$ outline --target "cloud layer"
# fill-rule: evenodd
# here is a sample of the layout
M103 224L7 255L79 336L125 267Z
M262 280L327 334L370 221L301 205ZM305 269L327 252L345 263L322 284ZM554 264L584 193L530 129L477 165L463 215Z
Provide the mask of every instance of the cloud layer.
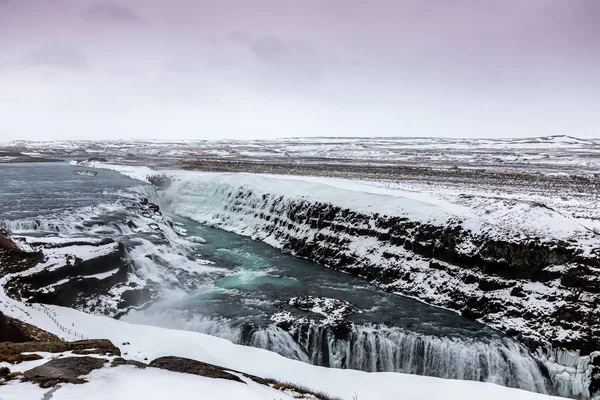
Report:
M349 0L164 1L154 0L0 0L0 126L0 140L16 139L153 137L158 138L276 137L305 135L418 136L524 136L561 134L598 138L600 93L600 3L595 0L374 0L369 2Z

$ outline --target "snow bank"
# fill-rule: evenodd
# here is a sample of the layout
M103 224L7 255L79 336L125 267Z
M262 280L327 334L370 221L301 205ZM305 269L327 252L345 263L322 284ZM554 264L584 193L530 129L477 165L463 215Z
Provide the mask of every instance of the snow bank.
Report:
M550 399L549 396L542 395L480 382L458 381L394 373L368 373L352 370L328 369L285 358L266 350L236 345L226 340L198 333L131 324L104 317L88 315L71 309L56 307L49 307L58 315L57 319L68 326L74 325L77 330L88 337L108 338L120 347L124 357L146 362L157 357L171 355L187 357L268 378L291 382L349 400L356 394L359 399L370 400L402 398L409 400L438 398L463 400L500 399L510 398L514 400L541 399ZM194 398L203 391L179 391L178 383L191 389L195 385L202 385L203 378L194 383L191 379L176 377L160 372L152 372L145 376L142 372L131 372L128 376L135 382L141 384L146 383L151 390L139 393L142 389L133 390L138 385L127 385L127 376L100 376L104 386L82 386L79 393L91 399L88 395L106 394L105 389L113 384L137 397L163 399L178 393L180 399ZM250 387L244 394L257 397L237 397L241 392L215 381L223 394L220 398L227 399L237 398L264 399L258 394L251 394L255 387ZM101 398L125 399L119 390L110 391L115 395ZM156 392L156 398L153 393L155 387L169 387L169 393ZM207 398L213 398L212 383L209 381ZM47 324L44 328L58 333L55 325ZM76 397L54 397L54 399L70 399ZM155 385L154 379L164 384ZM286 398L279 393L275 398ZM273 396L273 392L265 391L269 396ZM65 394L74 393L69 390ZM147 393L150 397L142 396Z

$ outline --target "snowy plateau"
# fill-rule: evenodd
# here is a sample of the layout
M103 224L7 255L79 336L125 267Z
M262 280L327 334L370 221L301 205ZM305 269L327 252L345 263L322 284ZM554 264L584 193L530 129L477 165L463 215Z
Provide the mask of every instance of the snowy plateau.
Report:
M136 142L14 142L0 146L0 151L23 163L29 158L68 160L73 174L91 184L109 169L145 185L120 204L107 204L58 213L57 221L26 216L0 218L0 310L12 325L29 324L47 332L31 336L55 335L61 343L107 339L116 347L105 353L95 347L73 350L71 343L49 349L39 345L19 352L0 343L0 357L22 357L21 363L0 362L8 377L0 388L0 399L146 398L269 399L422 399L543 398L552 395L585 399L600 399L600 141L557 136L525 139L484 140L411 138L289 139L272 141ZM288 347L307 351L296 359L230 339L222 332L209 335L189 329L170 329L134 319L170 292L196 291L202 272L228 274L202 254L192 257L187 250L207 241L189 230L185 220L253 239L296 257L364 280L381 292L407 297L485 326L502 335L500 356L478 351L479 341L471 349L454 339L434 338L424 348L439 352L427 359L431 364L448 365L445 371L407 368L411 364L399 355L376 354L372 364L355 361L359 334L378 342L359 351L383 352L396 347L383 345L384 324L373 337L352 316L377 314L377 307L367 312L345 300L313 296L290 297L270 319ZM92 368L80 377L47 379L35 385L44 364L63 360ZM486 358L471 375L452 376L450 362L462 351L472 360L456 361L456 368L475 365L472 359ZM327 362L311 358L315 348L327 354ZM325 336L315 345L314 338L317 332ZM418 339L412 349L424 346Z

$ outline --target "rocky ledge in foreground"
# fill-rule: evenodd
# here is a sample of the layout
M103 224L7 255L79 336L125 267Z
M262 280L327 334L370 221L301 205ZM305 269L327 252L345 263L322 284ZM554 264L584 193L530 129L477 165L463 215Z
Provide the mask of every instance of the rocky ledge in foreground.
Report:
M0 314L0 332L5 332L7 328L17 327L15 336L18 340L0 342L0 362L8 363L10 367L0 367L0 387L10 381L20 381L24 384L36 384L43 388L53 388L59 390L61 384L88 384L88 376L92 371L104 368L120 368L127 366L141 368L155 368L177 373L183 373L215 379L222 379L244 384L252 382L283 392L294 398L320 400L336 400L325 394L316 392L296 385L263 378L211 364L187 358L171 356L160 357L148 363L122 358L120 349L108 340L100 339L70 342L62 341L50 333L17 320L11 319ZM24 370L19 367L24 363L40 361L40 365ZM41 341L30 335L33 330L45 340ZM8 339L4 335L0 339Z

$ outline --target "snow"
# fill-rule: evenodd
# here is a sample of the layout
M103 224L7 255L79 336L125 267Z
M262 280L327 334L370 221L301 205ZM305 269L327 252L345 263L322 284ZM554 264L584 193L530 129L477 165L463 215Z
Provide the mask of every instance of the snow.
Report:
M213 379L204 377L149 368L144 370L129 366L114 368L103 368L92 372L88 377L90 383L82 385L66 385L54 393L53 400L107 399L118 400L145 399L143 400L186 399L220 400L233 399L258 400L289 399L294 398L274 389L258 384L248 379L243 383L219 379Z
M569 295L569 289L559 287L559 281L533 285L526 282L512 282L521 284L529 294L524 298L517 298L507 289L484 292L475 284L466 284L456 266L436 261L444 266L445 271L430 269L430 259L413 253L402 246L396 246L378 239L377 235L366 237L344 232L344 221L340 220L340 229L311 227L309 223L301 223L286 217L289 211L306 209L305 204L330 204L372 216L361 226L352 226L386 234L384 229L379 230L374 226L375 214L406 217L413 221L435 223L444 226L461 225L475 235L512 242L522 240L532 240L554 243L558 240L568 240L571 246L586 256L600 245L600 237L554 203L551 207L535 198L517 198L490 196L462 196L458 194L438 196L430 192L412 191L394 186L384 187L371 182L329 178L246 174L240 173L212 173L164 170L154 172L150 175L163 174L171 178L172 184L161 193L162 209L196 221L260 240L276 248L286 248L285 237L290 235L299 240L309 241L320 236L335 237L344 242L343 253L383 268L400 268L411 273L411 280L400 279L385 284L386 289L438 306L446 306L451 303L450 288L468 298L483 296L496 300L515 310L535 309L540 315L552 316L561 305L561 300L553 302L549 298L563 299ZM567 329L543 320L517 321L512 312L489 314L482 322L503 332L513 328L524 335L541 340L552 340L578 334L576 329ZM148 177L147 168L124 167L128 175L142 181ZM466 240L458 250L470 255L479 251L475 240ZM484 278L483 272L471 271L480 280ZM398 256L400 263L385 255ZM101 166L119 170L121 166ZM272 224L283 216L283 223Z
M91 245L69 246L54 248L46 248L43 250L44 254L47 258L45 262L39 264L34 267L29 269L20 275L28 275L36 273L42 270L52 271L65 265L65 262L70 259L71 263L75 261L74 257L78 258L84 261L107 255L119 250L118 249L119 244L115 242L97 246ZM57 238L46 238L46 241L53 240Z
M94 278L99 280L103 280L108 278L118 273L120 268L116 268L116 269L102 273L95 274L93 275L81 276L81 278L89 279L90 278Z
M496 139L401 137L343 138L293 138L270 140L251 140L156 141L146 140L91 141L71 142L65 141L43 142L31 142L15 141L7 145L8 149L60 156L70 155L79 157L94 154L115 157L155 157L188 160L198 157L208 159L227 158L254 159L282 159L286 160L320 158L331 160L348 160L376 164L403 162L420 165L441 163L447 165L457 164L477 168L486 163L481 161L494 160L507 166L540 168L546 172L559 169L561 165L597 170L600 165L597 158L589 156L600 151L600 142L596 139L583 139L562 135L544 137Z
M117 165L95 162L85 162L86 166L113 170L121 173L131 178L147 182L149 177L156 175L165 175L176 179L175 184L189 190L193 190L193 185L200 186L217 182L223 186L238 187L249 187L263 192L292 198L326 202L345 207L358 211L388 215L410 215L416 219L429 221L461 215L467 215L468 210L426 195L422 195L398 190L394 191L361 184L354 181L339 179L295 176L262 175L238 173L209 173L192 171L170 170L153 170L147 167Z
M39 400L43 399L44 395L49 390L45 389L41 389L39 386L31 384L24 384L17 381L11 381L6 385L0 387L0 399L3 400Z
M177 211L201 221L218 220L210 203L211 192L198 196L206 188L227 190L234 194L236 188L250 189L256 193L267 193L296 201L316 201L333 204L361 212L405 216L417 221L443 223L460 219L466 227L475 231L509 238L540 235L544 238L576 238L586 246L597 246L598 242L580 220L552 207L544 207L522 199L496 199L489 197L467 201L459 200L455 192L451 196L410 189L406 185L385 186L372 182L327 178L279 176L273 175L226 174L177 171L156 171L146 167L126 166L86 162L86 166L113 169L133 178L145 181L150 175L165 174L176 180L170 190ZM130 346L120 346L126 357L141 360L166 355L179 355L233 368L257 375L295 382L348 399L356 392L360 399L421 398L493 399L510 397L527 399L547 397L482 383L454 381L389 373L365 373L357 371L329 370L286 359L263 350L234 345L230 342L197 333L133 325L100 317L86 315L73 310L52 307L62 325L75 328L78 333L87 337L110 338L116 345L130 341ZM201 383L203 379L186 382L164 371L155 376L128 368L125 380L116 372L100 370L94 373L90 385L107 386L122 389L111 394L110 398L121 398L121 392L128 393L130 398L141 393L144 398L163 398L173 395L173 390L163 393L162 388L175 387L187 388L192 393L218 394L213 382ZM66 335L41 310L25 308L13 301L0 298L0 310L29 320L61 335ZM511 142L511 148L537 148L548 149L568 143L573 146L588 146L562 137L537 141ZM418 276L414 284L423 287L422 300L439 295L434 281L444 279L440 272L434 272L430 277ZM53 398L93 398L98 395L85 385L78 387L67 385L56 393ZM348 146L331 145L332 154L352 148L352 157L367 154L353 140ZM224 398L262 398L250 387L243 393L227 387L226 392L236 393ZM528 290L537 294L550 293L553 289L543 285L530 285ZM160 386L160 390L129 391L128 380L140 387ZM448 143L448 148L473 148L473 141ZM531 295L530 303L533 309L552 307ZM503 144L492 140L487 143L480 141L475 147L492 149ZM233 230L245 226L247 234L249 224L256 221L241 218ZM424 139L421 144L414 142L410 146L431 147L432 142ZM352 245L366 249L376 243L358 242ZM180 268L197 271L197 266L187 262ZM409 265L417 270L422 260L416 259ZM507 291L501 290L493 295L508 298ZM267 398L283 398L283 393L269 394ZM524 325L525 321L513 318L514 325ZM147 280L159 273L150 271ZM475 249L466 246L463 250L468 253ZM368 154L384 154L381 149ZM310 151L310 144L303 151ZM446 284L455 285L450 279Z
M328 369L285 358L269 351L234 344L226 340L194 332L172 330L155 327L131 324L105 317L90 315L72 309L49 306L62 325L71 326L87 337L107 338L120 347L124 357L141 361L169 355L187 357L259 376L297 384L349 400L356 394L361 400L386 400L398 398L416 400L438 398L463 400L500 399L510 398L514 400L547 399L552 397L486 383L450 380L394 373L369 373L353 370ZM65 385L54 393L53 400L88 399L129 399L134 398L155 399L176 398L181 400L198 398L200 392L205 399L286 399L285 394L253 384L244 385L237 383L149 369L139 370L127 367L100 369L89 376L90 383L78 386ZM41 391L31 389L32 384L10 386L10 397L5 395L2 400L22 400L41 397ZM62 333L50 320L36 319L41 327L57 333ZM16 387L23 387L22 392Z

